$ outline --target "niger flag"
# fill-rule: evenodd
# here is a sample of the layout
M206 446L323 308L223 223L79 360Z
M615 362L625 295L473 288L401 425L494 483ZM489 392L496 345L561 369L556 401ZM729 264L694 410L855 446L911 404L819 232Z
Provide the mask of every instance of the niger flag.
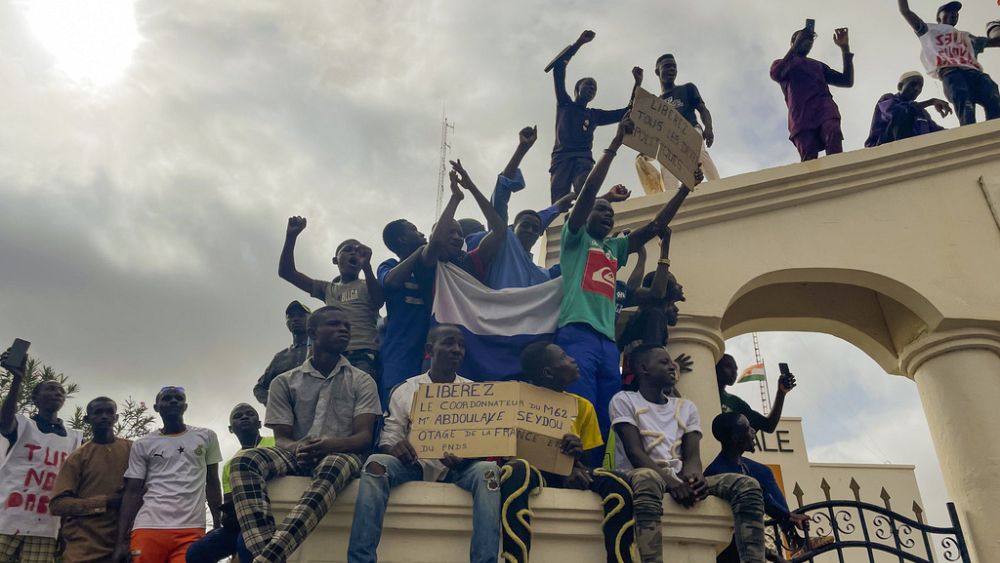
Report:
M764 366L761 362L750 366L743 371L735 383L741 383L755 381L766 381Z

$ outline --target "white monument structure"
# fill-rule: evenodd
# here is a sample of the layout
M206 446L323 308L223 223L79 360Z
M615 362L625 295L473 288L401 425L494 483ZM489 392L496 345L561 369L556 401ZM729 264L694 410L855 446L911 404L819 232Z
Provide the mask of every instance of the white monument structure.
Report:
M950 497L956 504L975 562L1000 562L1000 536L992 529L1000 517L1000 243L1000 120L714 181L692 194L672 223L671 268L686 289L680 324L669 333L672 353L686 353L696 361L694 371L680 379L680 393L695 401L705 422L721 412L713 366L724 351L725 339L753 331L784 330L825 332L849 341L872 357L887 373L909 377L919 391ZM451 485L411 482L392 493L379 552L381 561L436 562L467 561L471 515L469 495ZM912 504L921 505L911 467L808 464L798 419L785 419L780 426L791 452L764 452L754 457L779 468L790 506L797 507L792 483L799 483L805 503L823 499L820 484L825 480L835 498L850 498L852 479L860 486L862 500L881 504L881 487L889 492L894 510L913 517ZM535 533L532 560L583 563L604 561L598 496L576 491L546 490L532 500ZM668 562L710 563L731 538L732 520L727 505L711 498L690 511L665 501L664 548ZM293 560L301 562L343 562L356 485L352 484ZM667 193L638 198L617 205L617 228L633 228L644 222L673 194ZM275 481L269 489L278 517L293 504L304 486L296 477ZM547 264L558 262L560 222L549 228L543 253ZM705 462L713 459L719 447L711 438L701 441Z

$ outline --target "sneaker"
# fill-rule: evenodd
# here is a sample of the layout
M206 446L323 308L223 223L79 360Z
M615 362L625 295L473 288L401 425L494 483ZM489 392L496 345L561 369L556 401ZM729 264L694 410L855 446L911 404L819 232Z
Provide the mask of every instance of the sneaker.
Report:
M822 547L834 542L834 538L831 536L823 536L819 537L810 537L807 542L803 542L796 550L791 553L791 558L793 559L809 552L817 550Z

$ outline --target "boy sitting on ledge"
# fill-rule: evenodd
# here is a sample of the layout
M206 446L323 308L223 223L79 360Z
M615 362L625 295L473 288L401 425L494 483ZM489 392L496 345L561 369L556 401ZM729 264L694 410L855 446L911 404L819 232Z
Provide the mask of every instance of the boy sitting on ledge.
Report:
M691 401L670 396L677 381L676 367L666 348L659 346L641 346L632 352L633 367L638 381L638 391L622 391L614 396L610 405L611 422L617 435L615 462L616 469L627 473L633 490L637 545L643 562L663 563L661 516L664 494L668 493L678 503L689 508L710 495L719 497L731 504L735 522L735 542L743 563L760 563L764 562L764 503L760 486L753 478L738 474L727 474L705 477L702 470L700 451L701 428L697 408Z
M571 433L564 435L562 447L564 453L577 457L570 476L562 476L540 471L522 459L512 459L505 464L502 470L503 559L509 562L527 563L531 544L531 513L528 507L529 496L544 486L559 488L590 490L601 496L604 514L603 531L608 563L630 563L638 560L634 539L634 524L632 506L632 492L625 478L602 468L590 469L581 459L583 454L603 444L594 407L589 401L564 390L579 379L579 370L574 359L557 345L544 342L530 344L521 355L522 373L535 385L573 396L578 401L578 409Z

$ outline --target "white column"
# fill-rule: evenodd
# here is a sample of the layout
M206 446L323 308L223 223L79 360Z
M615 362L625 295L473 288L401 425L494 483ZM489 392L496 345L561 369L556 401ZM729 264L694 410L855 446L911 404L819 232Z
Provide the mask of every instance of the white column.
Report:
M1000 332L986 329L967 328L929 334L908 345L901 355L902 372L916 382L949 495L956 504L973 559L982 563L1000 561L1000 536L995 531L1000 518Z
M672 357L682 354L688 354L694 362L693 371L681 375L677 387L682 396L693 401L698 406L703 432L701 447L702 460L705 466L713 460L720 450L720 446L711 435L711 424L714 417L721 413L721 407L715 373L715 364L723 353L724 343L719 319L685 316L681 316L677 326L669 329L668 348Z

